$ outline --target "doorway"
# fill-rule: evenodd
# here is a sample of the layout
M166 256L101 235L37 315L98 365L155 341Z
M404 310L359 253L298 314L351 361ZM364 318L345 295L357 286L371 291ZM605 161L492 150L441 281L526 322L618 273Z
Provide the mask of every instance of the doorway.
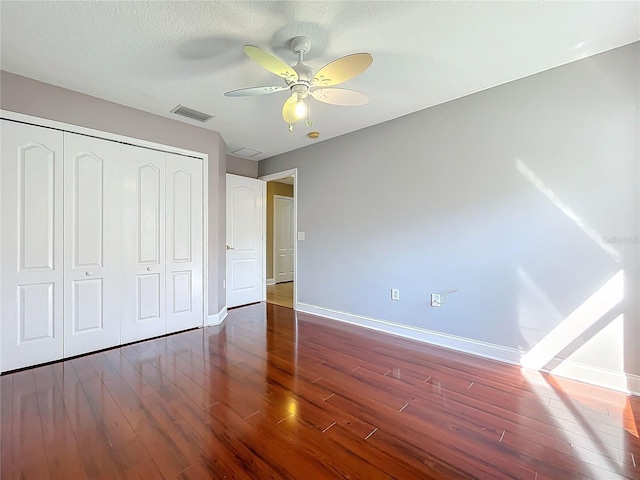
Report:
M297 294L296 282L297 248L297 173L295 169L260 178L266 182L265 221L266 226L265 245L265 262L266 302L295 309Z

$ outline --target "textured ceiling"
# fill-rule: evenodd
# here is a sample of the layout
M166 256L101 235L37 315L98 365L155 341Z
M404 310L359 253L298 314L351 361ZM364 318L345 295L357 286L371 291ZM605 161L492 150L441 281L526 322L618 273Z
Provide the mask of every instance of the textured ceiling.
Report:
M252 159L262 159L315 142L305 137L309 130L301 121L290 134L280 114L287 92L248 98L226 98L223 92L238 88L278 84L281 80L251 61L241 50L244 43L262 47L291 64L296 61L287 44L293 36L308 35L314 44L306 62L316 69L337 58L355 52L370 52L375 60L366 73L340 86L363 91L371 101L362 107L344 107L313 103L314 130L320 131L320 141L376 124L484 89L640 40L640 2L380 2L274 2L119 2L1 1L1 69L196 125L202 124L169 113L178 103L216 116L204 126L221 133L230 152L245 147L263 152Z

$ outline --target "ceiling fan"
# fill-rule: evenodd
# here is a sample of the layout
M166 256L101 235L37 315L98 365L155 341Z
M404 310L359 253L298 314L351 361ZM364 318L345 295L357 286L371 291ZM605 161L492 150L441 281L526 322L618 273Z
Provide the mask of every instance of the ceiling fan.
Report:
M311 41L308 37L300 36L291 39L291 50L299 57L296 65L290 66L282 60L255 46L247 45L243 47L245 53L253 60L269 71L279 76L285 80L285 86L266 86L245 88L229 91L223 95L230 97L240 97L262 95L288 90L292 93L283 105L282 114L284 120L288 123L290 133L293 129L293 123L306 117L308 126L313 126L309 116L310 97L325 103L344 106L357 106L366 104L369 100L366 95L358 91L334 87L362 73L371 65L373 58L369 53L357 53L345 56L331 62L323 67L314 74L312 68L304 63L304 54L310 51Z

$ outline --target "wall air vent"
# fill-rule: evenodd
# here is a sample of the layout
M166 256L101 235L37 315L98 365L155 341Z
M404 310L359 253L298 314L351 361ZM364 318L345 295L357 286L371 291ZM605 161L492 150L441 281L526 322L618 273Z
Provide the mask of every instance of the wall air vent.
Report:
M180 105L176 106L171 112L191 119L199 121L203 123L215 117Z

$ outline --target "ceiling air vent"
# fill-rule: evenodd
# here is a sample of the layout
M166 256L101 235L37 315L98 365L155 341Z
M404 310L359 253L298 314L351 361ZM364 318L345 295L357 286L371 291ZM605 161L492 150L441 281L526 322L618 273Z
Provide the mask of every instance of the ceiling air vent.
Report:
M176 106L171 112L191 119L199 121L204 123L213 118L213 116L185 107L181 105Z
M255 157L257 155L261 154L262 152L252 149L245 147L242 148L232 152L233 154L247 158Z

